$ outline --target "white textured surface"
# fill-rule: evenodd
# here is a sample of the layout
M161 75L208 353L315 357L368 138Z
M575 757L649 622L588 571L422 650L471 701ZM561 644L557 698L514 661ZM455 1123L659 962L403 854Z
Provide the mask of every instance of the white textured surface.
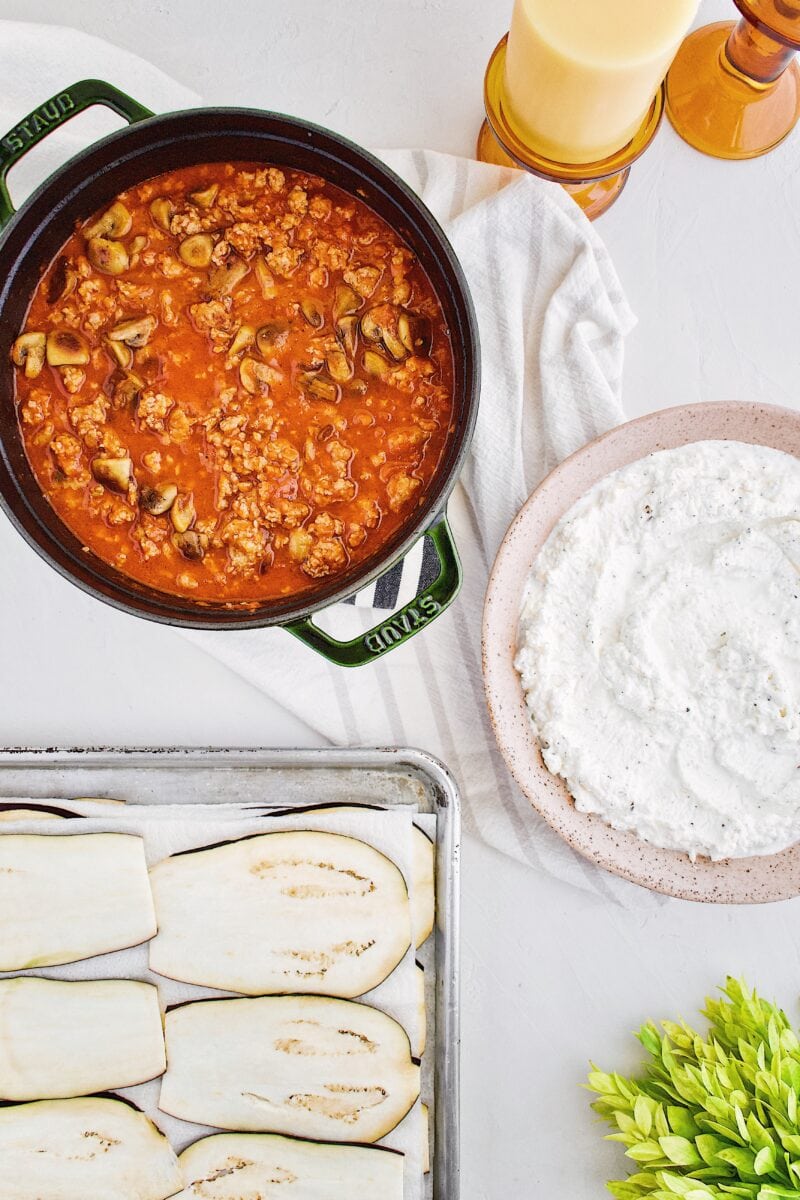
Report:
M652 911L626 911L517 866L480 845L468 844L464 860L463 1200L532 1200L548 1196L595 1200L621 1155L600 1139L578 1086L590 1055L604 1065L620 1066L636 1057L629 1031L648 1015L693 1015L701 996L728 972L744 972L798 1017L798 901L759 909L718 909L668 901ZM370 145L421 145L468 153L480 116L481 78L486 59L506 25L512 3L471 0L290 0L243 0L225 10L211 0L84 0L74 6L45 0L0 0L0 17L73 24L144 55L213 102L270 106L319 120ZM625 397L628 414L700 399L761 399L797 406L800 342L792 331L797 304L799 132L767 159L734 165L703 159L666 129L633 173L626 194L597 227L609 244L640 326L629 337ZM20 542L2 565L0 740L8 744L309 744L312 735L239 679L165 629L134 622L89 601L40 564ZM734 14L727 0L704 0L700 14L708 21Z

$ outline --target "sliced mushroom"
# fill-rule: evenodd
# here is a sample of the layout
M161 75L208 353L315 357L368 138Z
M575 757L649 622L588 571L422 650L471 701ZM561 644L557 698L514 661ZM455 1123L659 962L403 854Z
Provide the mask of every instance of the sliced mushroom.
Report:
M307 372L301 378L301 382L306 392L314 398L329 403L336 403L340 397L339 388L333 380L318 372Z
M189 199L197 206L203 209L208 209L212 207L219 191L219 184L213 183L204 189L189 194Z
M352 356L355 355L357 346L359 323L359 319L357 315L354 314L341 317L336 324L336 337L346 352Z
M254 266L254 271L264 299L274 299L277 295L277 289L274 277L270 271L264 259L260 256L255 259Z
M240 365L239 372L240 381L247 392L253 395L267 396L269 392L270 382L273 376L272 370L265 364L250 357L244 357Z
M38 377L44 367L47 338L44 333L36 332L28 332L19 336L13 344L12 353L12 362L19 367L24 367L24 375L30 379Z
M120 409L128 407L133 409L138 402L141 391L144 386L144 381L138 376L132 373L127 373L120 378L114 378L113 385L113 404L115 408Z
M229 358L242 352L253 344L256 338L256 332L254 327L250 325L241 325L237 331L228 351Z
M122 369L129 369L133 364L133 351L129 346L122 342L112 341L107 339L106 344L108 351Z
M398 310L388 303L368 309L363 315L360 324L361 331L365 338L371 341L382 344L394 360L400 361L407 356L408 352L398 334Z
M140 260L141 254L147 247L149 240L145 235L139 235L132 239L130 244L129 257L131 266L135 267Z
M107 336L110 342L121 342L133 349L138 349L147 344L156 328L157 320L154 316L145 315L140 317L129 319L122 322L110 330Z
M158 483L151 487L142 488L139 498L140 505L144 510L153 515L162 515L170 511L178 494L178 487L173 483Z
M256 335L256 344L259 352L266 358L270 357L287 342L289 331L289 324L284 321L275 321L264 325L258 331Z
M248 274L249 268L246 262L237 256L231 256L226 262L216 267L210 272L209 279L210 288L212 295L220 296L232 293L235 288Z
M397 335L392 330L384 329L383 344L388 352L395 361L399 362L406 358L408 353L404 344Z
M129 268L129 258L128 253L123 243L98 236L89 241L87 247L87 255L90 262L95 268L102 273L114 276L121 274Z
M399 315L397 321L397 333L402 344L410 354L427 356L430 352L432 343L432 328L430 320L422 315L403 311Z
M333 308L334 321L338 323L342 317L356 312L362 303L361 297L348 284L340 284L336 289Z
M128 234L132 226L132 215L121 201L117 201L89 226L84 230L84 234L87 239L102 237L120 238Z
M383 379L388 375L389 365L382 355L373 350L365 350L363 357L363 364L364 368L369 375L373 377Z
M76 287L78 280L77 272L73 268L66 256L61 256L57 261L48 285L48 304L53 305L60 303L69 297Z
M88 364L90 357L90 353L88 344L82 335L72 330L59 330L48 334L46 342L46 355L48 364L52 366L82 366Z
M304 298L300 303L300 310L307 323L314 328L321 328L324 323L324 314L318 303L313 298Z
M174 498L170 508L170 514L173 525L177 533L185 533L196 519L196 511L192 494L180 494Z
M165 232L171 232L171 221L175 211L175 207L171 200L165 197L160 197L153 200L150 205L151 218L156 226Z
M326 355L326 364L328 372L333 380L340 383L348 382L352 378L353 372L353 366L345 353L341 350L333 350Z
M178 252L182 261L194 269L205 269L211 262L214 245L213 239L210 234L199 233L188 237L181 242L178 248Z
M92 460L91 469L95 479L108 489L122 494L126 494L133 479L133 464L130 457L119 458L99 457Z
M189 560L201 560L204 556L207 545L207 539L204 535L192 530L181 533L175 533L172 538L172 542L182 555Z

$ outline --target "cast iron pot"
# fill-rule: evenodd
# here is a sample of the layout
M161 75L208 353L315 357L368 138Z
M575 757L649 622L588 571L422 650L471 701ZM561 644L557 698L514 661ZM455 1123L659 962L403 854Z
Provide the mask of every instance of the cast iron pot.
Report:
M0 139L0 504L21 534L53 568L94 597L134 615L163 623L199 629L228 630L280 625L333 662L345 666L363 665L408 639L455 600L461 584L460 563L444 509L467 454L476 419L479 391L479 346L475 316L463 272L441 228L421 201L393 172L361 148L315 125L268 112L229 108L199 109L157 116L112 86L99 80L85 80L49 100ZM152 589L127 577L84 549L44 498L27 460L15 412L11 346L22 327L37 280L76 226L124 190L145 179L181 166L214 161L261 161L315 173L366 202L397 231L417 255L439 296L450 332L455 362L454 422L443 458L429 487L425 503L373 559L298 596L253 607L201 603ZM364 587L399 560L427 533L440 560L438 577L415 600L365 634L346 642L338 641L313 623L311 615ZM15 213L5 181L11 167L51 130L93 104L104 104L128 120L129 126L97 142L62 166Z

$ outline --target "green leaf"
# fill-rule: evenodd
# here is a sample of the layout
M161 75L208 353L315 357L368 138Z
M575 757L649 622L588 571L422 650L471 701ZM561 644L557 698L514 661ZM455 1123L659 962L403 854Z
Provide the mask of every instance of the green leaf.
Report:
M658 1104L655 1111L655 1130L658 1137L664 1136L668 1136L671 1131L668 1119L662 1104Z
M658 1173L658 1180L660 1184L670 1192L676 1195L685 1196L695 1190L697 1190L698 1185L696 1181L690 1178L676 1174L673 1172L663 1171Z
M778 1026L773 1014L769 1020L767 1028L767 1036L770 1048L774 1054L779 1050L781 1042Z
M741 1147L732 1147L718 1152L718 1158L734 1167L741 1176L755 1176L756 1172L754 1167L755 1155L748 1149Z
M680 1136L691 1139L695 1137L699 1131L690 1111L679 1106L671 1105L667 1107L667 1116L671 1130Z
M655 1057L659 1057L661 1050L661 1038L657 1028L653 1023L649 1023L641 1028L636 1036L648 1052Z
M710 1096L706 1098L705 1105L707 1112L721 1122L729 1122L732 1128L735 1127L735 1120L733 1107L729 1104L727 1100L719 1097L712 1097Z
M720 1123L713 1121L703 1121L703 1126L711 1131L718 1133L730 1143L737 1145L742 1145L743 1143L736 1128L732 1129Z
M711 1134L699 1134L695 1139L695 1145L704 1162L710 1165L714 1165L718 1157L719 1151L729 1148L729 1143L721 1138Z
M593 1091L603 1095L613 1094L615 1090L611 1076L605 1073L593 1068L590 1072L587 1079L588 1087Z
M714 1166L707 1166L695 1169L690 1172L690 1178L702 1181L707 1181L714 1184L718 1184L724 1181L735 1181L736 1174L733 1168L719 1160Z
M659 1139L659 1145L669 1161L677 1165L693 1167L702 1165L702 1160L692 1141L685 1137L673 1135Z
M646 1191L651 1191L658 1186L658 1179L656 1174L651 1172L636 1172L628 1177L628 1183L636 1185Z
M636 1144L626 1151L627 1156L637 1162L643 1163L660 1161L664 1158L664 1154L658 1143L651 1141L644 1141Z
M749 1143L750 1139L750 1135L747 1126L746 1120L739 1104L736 1104L734 1108L734 1112L737 1125L740 1135L745 1143Z
M649 1136L653 1126L653 1113L654 1103L645 1096L641 1095L636 1098L634 1106L634 1119L638 1127L646 1138Z
M642 1197L651 1195L645 1192L635 1186L631 1186L628 1181L613 1181L607 1183L607 1190L618 1200L638 1200Z
M746 1124L752 1146L757 1150L765 1148L774 1148L774 1141L770 1134L756 1118L753 1113L747 1115Z
M774 1146L770 1144L762 1147L755 1156L754 1165L755 1173L760 1176L771 1173L774 1170L776 1162L776 1154Z

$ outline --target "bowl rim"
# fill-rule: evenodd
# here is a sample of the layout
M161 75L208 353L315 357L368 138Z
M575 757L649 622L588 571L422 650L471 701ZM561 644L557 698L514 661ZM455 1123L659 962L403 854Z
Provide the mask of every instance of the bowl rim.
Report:
M13 272L0 271L0 316L4 313L18 263L38 240L43 224L61 220L72 199L87 186L86 181L74 181L73 172L97 156L104 156L106 166L143 156L147 150L175 141L181 130L201 122L206 125L195 136L217 137L236 128L241 135L293 145L310 146L324 161L345 163L351 170L368 172L372 186L408 215L409 221L421 234L448 280L452 309L459 312L459 329L450 332L453 355L464 359L463 384L457 395L460 416L449 433L456 443L450 465L432 478L428 500L401 525L389 552L379 550L363 569L351 572L339 587L324 589L314 585L290 598L296 602L275 612L277 601L234 606L224 601L195 601L155 589L149 591L95 555L80 553L75 535L56 517L56 529L46 526L34 511L6 449L6 435L0 427L0 468L13 488L14 500L24 511L24 521L0 486L0 508L29 546L64 578L94 598L131 615L162 624L205 630L240 630L293 624L353 596L400 562L427 531L440 520L463 467L474 435L480 398L481 352L477 316L465 272L443 227L419 195L393 169L368 150L340 134L312 122L271 110L234 106L206 106L152 115L116 130L89 144L46 177L19 207L0 234L0 261L10 253ZM36 231L15 250L8 248L24 220L35 216L42 205L48 209L36 222ZM129 143L129 153L113 153L121 143ZM71 185L63 193L59 186L67 181ZM140 180L150 178L145 168ZM94 166L88 178L98 175ZM326 177L322 163L318 174Z
M768 903L800 895L800 841L775 854L717 860L700 857L693 861L687 852L660 848L629 831L615 829L597 814L578 813L564 780L547 770L527 712L521 681L513 663L523 589L536 556L555 524L582 494L614 470L656 451L706 440L733 440L775 447L800 458L800 412L785 407L745 401L710 401L661 409L620 424L577 450L545 477L519 511L504 536L490 574L482 618L482 661L486 702L495 738L508 768L532 807L576 852L603 869L650 890L685 900L715 903ZM787 428L793 434L793 448L775 444Z

